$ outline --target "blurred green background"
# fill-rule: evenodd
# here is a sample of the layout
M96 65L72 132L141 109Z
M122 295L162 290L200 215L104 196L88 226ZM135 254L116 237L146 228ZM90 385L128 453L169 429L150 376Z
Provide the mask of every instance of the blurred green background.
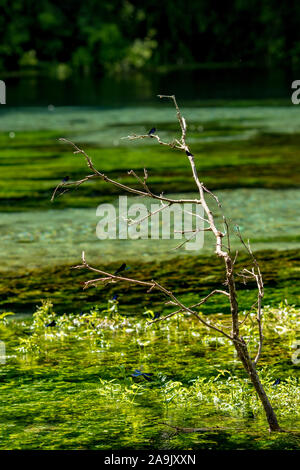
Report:
M36 2L32 0L0 0L1 11L0 28L1 32L0 61L2 70L14 70L27 67L42 69L47 66L60 64L60 72L69 68L89 72L111 71L118 72L147 67L151 69L207 65L221 63L233 66L244 64L266 67L275 66L295 67L300 65L300 47L299 42L300 20L300 5L297 1L283 2L276 0L258 0L250 1L240 0L219 2L215 0L167 1L148 0L141 2L118 0L107 1L87 0L83 2L75 0L66 2L43 0Z

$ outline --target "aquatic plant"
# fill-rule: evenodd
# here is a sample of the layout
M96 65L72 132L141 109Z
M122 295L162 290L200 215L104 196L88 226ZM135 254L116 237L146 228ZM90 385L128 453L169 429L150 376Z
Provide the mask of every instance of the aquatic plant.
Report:
M205 326L219 333L232 342L239 358L250 380L256 391L265 412L270 431L281 431L275 412L257 372L257 365L261 356L264 338L263 333L263 317L262 300L264 296L264 286L260 267L253 253L249 243L245 243L240 232L239 227L235 227L235 232L250 258L251 265L244 268L237 274L235 268L238 252L232 254L230 239L229 223L222 212L224 229L220 230L217 226L213 212L207 202L206 197L212 197L220 210L221 204L219 200L199 179L194 156L186 141L187 125L185 119L182 115L174 95L157 95L161 98L170 99L174 104L181 131L181 137L171 142L164 142L157 133L155 128L145 135L132 134L126 138L133 140L149 138L156 139L159 144L184 152L187 157L191 167L193 178L199 193L199 199L174 199L166 197L162 194L158 195L152 192L148 185L148 173L145 168L143 177L138 176L133 170L128 171L137 181L143 189L136 189L112 179L103 173L97 170L88 154L72 142L66 139L61 140L72 145L74 149L74 153L83 155L92 174L74 182L62 182L55 190L52 197L53 202L58 190L67 191L73 186L77 187L91 179L98 178L119 188L135 195L147 197L160 201L162 205L160 211L174 204L181 203L185 204L192 203L200 205L204 212L204 219L196 214L190 214L202 218L206 226L192 230L193 234L185 243L197 235L201 230L211 232L215 238L215 252L218 257L223 259L225 271L225 289L215 289L197 303L189 306L185 305L173 292L154 280L144 281L130 277L122 276L120 272L110 273L93 267L87 263L84 251L82 255L82 264L74 267L78 269L83 268L102 276L84 282L84 288L97 285L99 282L104 284L122 282L147 287L149 292L157 290L170 300L166 304L178 307L172 313L153 319L151 323L163 321L182 312L187 315L195 318ZM215 295L221 295L227 297L230 306L231 316L231 332L223 326L206 319L198 308ZM257 299L242 319L238 304L236 286L236 279L238 275L245 282L254 281L257 287ZM248 321L252 321L251 313L255 310L255 321L258 334L257 349L253 359L250 354L248 345L243 336L243 326ZM134 221L135 225L141 223L144 219ZM147 217L153 216L155 212L150 212Z
M87 312L82 312L79 314L69 314L57 315L53 310L53 304L48 300L42 302L42 305L37 308L33 315L33 321L29 329L28 336L19 338L21 345L16 349L22 353L39 354L44 354L47 349L49 340L53 342L56 340L62 340L83 339L88 337L93 338L97 338L97 344L104 348L107 345L103 338L103 328L116 329L131 325L118 311L118 300L109 298L107 308L101 310L97 305L92 308Z
M299 426L300 414L299 380L296 376L297 368L291 361L292 348L300 320L299 310L284 303L278 307L264 307L264 314L268 319L264 333L265 337L263 353L260 363L262 382L282 424L289 433L274 433L270 437L265 430L264 413L251 382L245 376L229 340L204 326L195 318L172 316L165 321L151 325L141 312L126 311L127 315L118 319L110 317L99 307L63 315L55 308L48 306L49 317L45 316L44 327L33 330L33 319L26 316L22 318L7 317L6 323L0 323L0 335L7 345L7 364L0 367L2 404L1 411L1 448L98 448L102 446L108 448L113 444L115 449L132 446L167 448L169 444L162 437L169 433L166 424L184 429L207 429L206 433L191 433L179 432L172 440L172 448L197 448L200 438L203 448L211 446L208 442L214 432L214 448L224 448L227 444L223 442L224 432L231 441L232 448L244 448L299 448L299 441L294 432ZM210 314L210 320L226 326L229 316L222 314ZM46 326L52 318L57 324L53 327ZM249 342L250 350L257 345ZM245 338L250 334L245 327ZM119 307L122 311L124 307L120 301ZM44 315L39 305L39 315ZM161 436L158 442L154 436Z
M115 379L109 380L100 379L99 395L120 404L124 403L139 404L139 396L150 402L160 403L166 410L184 408L190 413L201 405L203 414L205 408L210 415L214 409L216 413L223 413L232 416L242 416L250 418L261 415L262 411L260 404L250 382L226 370L219 370L217 377L199 377L192 380L186 385L179 381L169 380L161 374L156 377L152 383L152 388L145 380L137 384L129 381L120 382ZM277 386L274 386L274 378L267 369L263 369L264 375L263 382L264 386L272 400L276 405L280 417L298 417L300 408L299 381L296 377L289 377Z

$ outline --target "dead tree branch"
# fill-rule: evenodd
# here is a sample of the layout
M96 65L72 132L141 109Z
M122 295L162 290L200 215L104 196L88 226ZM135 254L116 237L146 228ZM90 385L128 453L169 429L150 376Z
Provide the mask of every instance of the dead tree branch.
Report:
M161 321L181 312L195 317L205 326L220 333L232 342L237 352L238 356L262 403L269 425L270 431L281 431L276 416L257 373L256 365L261 355L263 342L262 321L262 300L264 293L261 271L249 245L245 244L240 236L241 241L253 261L253 270L243 269L241 275L245 281L252 278L256 281L258 290L257 311L257 321L259 336L259 345L255 360L251 359L246 343L240 333L239 311L236 291L234 267L237 254L233 260L231 256L230 248L229 227L224 217L225 232L221 231L216 225L214 216L207 203L205 197L206 193L213 197L220 208L221 205L217 197L200 182L194 158L186 141L187 125L185 119L182 115L174 95L157 95L161 98L169 99L173 102L181 131L180 138L168 143L163 141L157 134L145 135L132 135L125 138L132 140L149 138L156 139L159 144L180 150L186 154L191 167L193 178L198 189L199 199L172 199L159 195L154 194L150 189L147 183L148 174L144 169L144 179L140 178L133 170L128 171L142 186L143 190L136 189L112 179L96 169L90 157L74 143L66 139L60 139L73 146L75 154L82 154L92 174L76 182L66 184L65 186L78 186L84 182L93 178L99 178L127 192L140 196L149 197L170 205L176 203L190 203L201 204L205 215L204 219L215 238L215 253L224 260L226 280L225 278L226 291L215 290L196 304L189 307L185 305L169 290L154 280L144 281L112 274L92 267L86 262L84 252L82 256L82 264L74 268L85 268L102 276L84 283L84 288L97 285L100 281L105 284L113 282L127 282L147 287L149 292L156 289L169 298L168 304L178 306L177 310L159 319ZM227 334L223 329L207 321L194 309L205 303L209 298L218 293L226 295L229 300L231 315L231 334ZM227 236L227 247L223 244L223 238ZM57 191L53 192L52 200L54 200ZM193 237L198 232L194 232Z

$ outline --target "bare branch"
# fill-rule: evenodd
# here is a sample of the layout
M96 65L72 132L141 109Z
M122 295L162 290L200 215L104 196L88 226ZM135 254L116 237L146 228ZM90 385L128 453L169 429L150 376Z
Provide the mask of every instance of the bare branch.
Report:
M147 171L148 170L144 169L144 179L142 179L132 170L128 171L129 176L130 175L133 175L141 184L145 189L147 191L148 195L151 195L151 192L146 183L146 181L148 177Z
M204 191L211 195L215 200L217 203L217 204L220 208L222 207L220 202L218 198L218 197L205 187L203 183L201 183L203 187Z
M264 296L264 287L263 280L259 265L252 251L249 240L247 244L245 243L238 227L236 231L239 238L242 244L252 259L254 266L251 271L245 268L243 270L241 274L244 278L244 279L252 277L255 281L257 285L258 291L256 304L257 306L257 314L256 318L258 327L259 337L259 341L258 350L255 358L253 362L257 364L261 356L262 348L264 339L262 325L262 318L263 314L262 309L262 300ZM248 276L244 276L243 271L248 274ZM256 267L256 272L254 271Z
M137 225L141 223L148 218L150 218L154 215L164 210L165 208L170 207L171 203L163 205L160 208L154 211L148 213L148 215L141 218L141 219L136 220L128 219L124 219L128 221L130 226L134 225Z
M155 138L158 142L161 145L168 146L168 147L177 149L182 150L181 145L175 142L163 142L157 134L153 134L149 135L150 134L141 135L133 134L125 137L122 137L122 139L134 140L138 140L148 138Z
M153 194L146 183L148 175L144 168L144 179L140 178L132 169L129 174L133 175L142 186L144 190L139 190L113 180L97 170L89 156L72 142L65 139L60 139L72 145L75 150L74 153L81 153L84 157L88 166L94 174L69 185L79 185L88 179L96 177L121 189L139 196L146 196L169 204L180 203L192 203L201 204L205 215L204 219L208 226L205 230L210 230L215 236L215 253L224 260L226 275L225 283L229 292L215 290L195 305L187 307L171 292L154 280L148 281L140 281L136 279L119 276L94 268L87 264L83 253L83 264L75 267L88 269L101 275L101 277L85 282L85 287L96 285L100 282L106 284L110 282L125 282L137 284L147 287L149 292L156 289L169 298L168 304L176 305L179 309L158 320L161 321L177 313L182 312L195 317L205 326L218 332L232 341L239 357L263 405L271 431L281 431L276 416L258 376L256 369L256 365L261 355L263 341L262 326L262 300L264 293L263 281L259 266L252 252L250 244L246 245L239 233L240 240L250 255L254 265L251 271L245 268L240 274L245 283L248 279L255 279L258 290L257 302L253 305L257 307L257 320L259 335L259 344L257 353L253 362L250 356L247 345L240 333L239 311L236 292L234 267L237 256L232 260L230 249L230 242L228 224L224 217L225 232L220 231L216 225L214 216L205 199L205 193L210 194L221 208L220 202L217 197L200 182L193 154L190 150L186 140L187 125L185 119L182 115L174 95L157 95L161 98L167 98L173 102L181 131L181 137L171 142L164 142L157 134L137 135L126 136L130 140L135 140L149 138L155 139L159 144L185 152L190 164L193 177L199 192L199 199L192 200L188 199L176 200ZM195 309L216 293L222 293L228 297L230 304L232 331L230 335L218 327L205 320ZM228 246L224 246L224 238L227 234ZM57 193L57 189L52 196L52 201ZM192 237L196 235L198 231L194 231Z
M233 341L233 338L221 329L206 321L196 312L189 307L185 306L182 302L177 299L173 293L154 280L148 281L141 281L136 279L119 276L107 272L90 266L86 261L84 252L82 252L82 264L80 265L74 266L74 269L80 269L85 268L91 271L102 274L104 277L94 279L84 282L84 288L87 288L91 286L95 286L99 283L116 282L121 281L135 284L150 287L149 291L151 291L155 288L171 299L172 303L180 308L176 311L159 320L165 319L182 311L190 314L194 316L203 324L209 328L219 332L232 341ZM230 296L226 291L214 290L198 303L192 307L196 307L204 303L209 298L217 293L220 293L227 296Z
M74 152L75 154L79 153L83 154L88 164L89 168L93 170L94 174L86 177L81 180L74 182L65 184L65 186L78 186L84 182L90 179L97 177L108 183L112 184L117 187L125 191L141 196L146 197L150 197L154 199L166 202L173 203L181 204L190 203L201 204L200 199L173 199L165 197L161 195L159 196L153 193L148 189L145 193L145 191L138 190L131 187L118 182L110 178L103 173L99 172L94 166L90 157L82 150L75 144L71 141L67 139L62 138L58 140L68 143L73 146L76 150ZM55 194L53 194L51 200L54 201Z

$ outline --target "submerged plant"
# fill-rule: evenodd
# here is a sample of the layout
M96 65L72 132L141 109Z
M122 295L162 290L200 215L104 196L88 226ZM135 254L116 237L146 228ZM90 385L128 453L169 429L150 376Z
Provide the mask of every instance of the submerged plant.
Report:
M128 171L137 181L141 186L140 190L121 183L110 178L95 167L90 157L74 143L65 139L60 139L72 145L74 149L74 153L83 155L92 173L77 181L64 183L64 192L69 190L73 186L77 187L87 181L97 178L135 195L148 197L162 202L160 211L177 203L189 204L193 203L201 206L204 212L202 219L205 224L204 228L197 228L192 235L186 242L197 235L201 230L213 233L215 241L215 252L218 257L223 259L225 275L225 289L216 289L193 305L186 305L167 288L154 280L143 281L123 275L119 272L109 273L88 264L83 251L82 256L82 264L75 267L86 269L95 273L99 277L85 282L84 287L94 286L100 283L105 284L123 282L131 284L135 284L148 289L148 293L154 290L159 291L163 296L168 298L167 304L177 308L172 313L154 318L151 323L159 322L181 313L195 318L204 326L220 334L232 343L248 377L254 388L264 409L270 431L281 431L275 412L270 402L266 389L258 375L257 365L261 357L264 337L263 332L263 317L262 300L264 296L264 285L259 265L252 251L249 243L245 243L237 226L235 231L243 247L250 257L251 264L236 274L235 265L238 254L231 251L229 224L223 214L223 227L221 231L215 222L216 217L207 201L207 197L213 198L220 210L221 204L217 197L208 189L204 185L199 178L194 157L186 141L187 127L186 120L182 115L174 95L170 96L159 95L159 98L166 98L171 100L174 104L181 131L181 137L171 142L166 142L161 139L154 128L146 135L130 135L127 139L132 140L149 138L154 139L161 145L183 152L187 158L191 167L193 178L199 193L198 199L174 199L166 197L162 194L158 195L153 193L148 184L148 173L145 168L143 177L138 176L133 170ZM228 300L231 313L231 321L230 330L205 318L198 309L214 295L224 295ZM257 287L257 300L250 308L248 312L240 312L237 299L236 284L237 275L245 282L254 281ZM248 344L243 335L247 328L250 335L254 335L254 328L249 329L247 325L254 322L257 333L256 342L257 348L253 357L249 350ZM174 387L171 387L173 395L169 398L170 402L175 399ZM248 394L242 390L243 400L247 401ZM57 192L57 187L52 195L52 202ZM144 219L134 221L135 225L141 223ZM220 402L216 395L215 399L216 405ZM155 214L150 212L147 217L151 217ZM191 215L199 217L196 213Z
M56 316L56 315L53 311L53 304L49 301L45 300L47 301L43 301L41 306L37 308L33 315L33 323L31 328L32 328L35 333L38 333L39 331L43 331L47 325L51 325L51 324Z
M0 322L6 323L8 315L9 316L14 315L14 312L4 312L0 314Z
M163 406L166 412L175 409L188 409L189 413L200 408L202 416L215 410L216 413L231 416L252 418L262 415L262 409L249 380L245 380L228 371L220 371L219 375L210 378L202 377L191 380L188 386L179 381L170 380L166 376L159 374L153 377L151 382L142 379L139 383L134 382L128 378L119 381L115 379L109 380L100 379L99 396L111 400L116 405L130 403L137 406L141 399L151 403L155 402ZM269 395L276 406L280 416L284 418L288 417L299 420L300 405L299 386L299 379L289 377L278 386L274 386L274 380L269 370L264 370L263 384Z
M95 338L102 347L106 347L106 343L103 339L103 327L110 326L110 327L119 326L121 321L121 317L118 313L115 301L109 300L107 309L101 311L97 305L88 312L79 314L57 315L53 310L53 304L49 301L43 301L41 306L39 306L33 315L33 321L30 327L30 334L26 337L20 337L20 345L18 349L21 353L44 354L47 349L48 342L57 340L85 338ZM110 318L107 317L110 313Z

